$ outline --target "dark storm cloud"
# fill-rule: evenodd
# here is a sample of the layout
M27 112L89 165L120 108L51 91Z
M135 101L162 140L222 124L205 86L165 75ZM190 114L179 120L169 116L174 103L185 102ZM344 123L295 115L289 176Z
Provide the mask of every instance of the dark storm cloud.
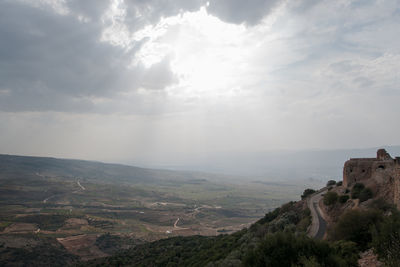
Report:
M86 23L80 22L74 14L63 16L55 13L21 4L8 2L2 2L0 8L0 88L3 92L0 96L0 109L9 111L40 110L80 111L92 110L93 106L90 99L98 97L105 97L109 98L122 91L133 90L148 84L148 89L162 89L174 80L167 61L162 61L161 66L156 65L152 68L146 69L142 66L130 67L132 58L142 42L135 43L130 51L99 41L103 30L101 23L97 21ZM85 15L90 17L99 16L100 10L90 14L86 12ZM86 10L81 6L77 6L74 10Z
M222 20L231 23L239 24L244 23L250 25L256 24L271 11L271 9L277 5L282 0L251 0L247 1L239 0L214 0L209 2L210 3L207 9L209 13L214 15L218 17Z
M114 22L103 16L113 2L109 0L66 0L63 5L67 12L61 14L50 8L40 8L48 2L0 1L0 111L45 111L49 110L82 112L96 110L96 99L101 98L112 99L120 93L131 92L139 88L154 90L161 90L177 81L170 67L170 61L168 57L147 69L142 64L132 65L135 54L147 40L131 41L128 47L113 45L109 42L100 40L105 29ZM207 0L125 0L121 6L126 9L125 15L115 18L120 23L127 26L130 35L148 25L157 23L162 18L176 15L188 11L196 11L207 4ZM256 24L278 1L263 1L213 0L208 7L209 12L227 22L237 23Z

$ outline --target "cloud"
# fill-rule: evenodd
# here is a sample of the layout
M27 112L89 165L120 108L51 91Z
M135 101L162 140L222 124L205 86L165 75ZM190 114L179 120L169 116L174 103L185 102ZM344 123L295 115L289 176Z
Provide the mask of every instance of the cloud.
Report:
M330 67L333 72L340 73L340 74L347 73L353 71L358 71L363 67L360 65L352 63L350 60L342 60L344 61L337 62L330 64Z
M109 0L87 0L83 1L79 0L66 0L65 4L71 12L79 16L79 15L94 21L98 20L104 13L111 3L111 1Z
M157 63L152 65L143 75L141 84L144 88L151 89L159 90L165 88L165 86L170 85L176 82L177 82L177 78L171 70L170 68L170 64L169 60L166 56L163 60Z
M79 157L81 147L89 141L88 150L105 145L104 149L93 152L88 158L107 153L114 144L120 148L127 147L126 157L133 153L139 158L147 151L149 162L157 154L170 158L182 158L197 150L207 154L215 151L323 147L366 146L397 142L399 129L398 118L400 96L398 86L400 63L399 0L369 1L320 1L312 0L290 1L240 1L209 0L209 5L204 0L124 0L79 1L75 0L8 0L0 2L0 123L2 137L0 145L10 151L19 146L22 152L31 140L33 135L38 136L33 152L45 141L52 139L53 143L42 150L55 155L60 136L68 140L62 149L72 148L74 157ZM22 134L25 125L31 125L36 131ZM382 135L382 118L385 118L385 131ZM115 149L115 156L122 150Z
M209 13L214 15L226 22L238 24L244 23L248 25L254 25L258 23L262 19L271 12L271 10L279 3L283 1L279 0L252 0L248 1L236 0L211 0L207 9Z
M200 7L205 5L206 1L204 0L149 0L145 1L139 0L127 0L123 3L125 3L127 10L126 21L129 25L134 26L137 24L141 25L156 24L160 19L177 15L181 13L188 12L196 11L200 9Z
M2 91L7 90L8 94L0 94L0 109L8 111L41 110L75 111L81 112L94 110L96 98L111 98L120 93L135 90L140 88L161 90L175 81L169 66L169 59L165 59L157 65L151 68L147 68L140 64L132 65L132 60L140 45L140 41L135 42L129 50L108 43L100 41L104 28L100 21L85 22L80 20L72 13L62 15L45 9L33 7L24 3L1 2L0 7L0 87ZM85 11L85 15L92 17L99 16L100 10L88 14L88 6L79 4L74 10ZM67 2L73 6L76 2Z
M152 25L157 25L162 19L197 11L208 3L204 0L180 0L176 1L154 0L147 1L135 0L95 0L82 1L74 0L45 0L41 1L26 0L4 1L0 4L0 90L7 93L0 93L0 111L41 111L52 110L56 111L95 112L102 109L99 99L113 99L118 100L119 96L139 89L152 90L162 90L180 81L171 68L171 55L167 54L160 56L151 64L143 64L137 56L142 47L154 39L148 37L136 38L136 33ZM210 1L207 11L225 21L233 23L243 23L254 25L264 17L278 1ZM135 102L140 102L144 96L136 95ZM179 34L179 28L175 31ZM163 50L162 46L157 49ZM159 40L165 37L160 36Z

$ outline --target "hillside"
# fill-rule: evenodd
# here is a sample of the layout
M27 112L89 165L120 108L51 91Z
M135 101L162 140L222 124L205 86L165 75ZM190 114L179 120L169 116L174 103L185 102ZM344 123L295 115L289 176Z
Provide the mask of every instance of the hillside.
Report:
M305 190L302 196L303 200L296 202L290 202L265 215L266 216L249 227L230 235L223 235L216 237L199 237L201 236L171 238L137 246L128 250L123 251L112 257L88 262L92 266L255 266L380 266L384 263L388 266L400 266L400 213L395 206L397 199L389 192L394 189L388 183L395 172L398 158L393 159L384 150L379 150L377 158L368 160L380 166L386 162L385 173L369 172L369 176L361 170L356 176L359 182L349 182L346 173L349 163L345 163L345 181L329 181L326 187L318 191L310 189ZM353 159L348 162L357 161L364 162L366 159ZM375 188L366 187L362 182L368 185L374 184ZM391 161L394 165L388 165Z
M217 175L183 171L158 170L124 165L89 161L66 159L61 159L45 157L34 157L7 155L0 155L0 175L16 176L29 174L47 176L61 176L67 179L75 179L81 177L88 179L105 182L115 182L144 183L148 184L155 183L160 183L161 181L170 182L175 182L183 180L187 182L191 180L199 180L207 178L217 179Z
M295 184L263 183L229 183L225 176L203 173L149 169L113 164L76 160L0 155L0 247L0 262L3 264L10 261L22 263L29 259L22 255L29 255L36 264L40 259L35 256L39 250L52 256L65 255L57 260L61 265L78 260L85 260L112 255L122 248L126 249L135 245L170 237L196 235L213 236L223 233L232 233L251 224L270 210L289 200L297 198L299 189Z
M0 202L3 211L0 216L0 266L32 265L37 266L62 266L69 265L92 266L363 266L385 263L389 266L398 266L400 249L400 214L395 206L397 198L391 183L396 181L398 158L392 159L389 154L378 151L378 158L362 159L351 159L344 165L345 181L329 181L326 187L319 190L305 189L300 201L290 201L272 211L264 212L286 200L270 197L291 192L290 185L258 182L256 187L211 182L194 174L187 177L181 172L168 171L162 176L163 171L83 161L3 156L2 167L0 171ZM364 165L359 169L354 169L358 162L370 162L377 171L363 171ZM345 176L349 167L356 176Z

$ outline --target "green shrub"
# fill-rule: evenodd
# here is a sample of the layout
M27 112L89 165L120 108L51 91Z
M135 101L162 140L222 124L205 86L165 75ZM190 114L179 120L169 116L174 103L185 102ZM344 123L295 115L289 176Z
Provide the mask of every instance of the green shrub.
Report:
M323 199L323 203L328 206L332 205L336 203L338 199L338 194L335 192L330 192L332 191L328 192L324 195Z
M364 184L360 183L357 183L353 186L353 190L361 191L361 190L365 188Z
M349 241L341 240L333 243L333 247L338 255L340 255L345 259L346 259L348 266L354 263L357 267L358 257L359 251L356 243Z
M351 198L354 199L360 199L360 203L361 202L365 201L373 197L373 193L371 189L364 186L364 184L360 183L356 183L353 187L351 191Z
M336 181L332 180L330 180L327 182L327 186L332 186L336 184Z
M312 220L311 216L306 217L302 218L296 226L297 230L297 231L302 232L306 232L312 221Z
M316 192L314 189L312 189L308 188L310 189L305 189L302 195L301 196L302 199L304 199L313 194Z
M296 236L290 233L284 233L280 232L275 234L266 236L257 248L248 252L244 260L244 266L301 266L357 266L357 251L353 245L354 254L351 253L351 243L344 244L331 245L327 242L314 240L305 236Z
M260 219L257 223L260 224L265 224L270 222L277 218L281 212L281 208L276 208L276 209L266 214L265 214L264 218Z
M339 196L339 199L338 199L341 204L342 202L342 204L347 202L347 201L350 197L347 195L343 195Z
M371 227L378 224L383 219L383 215L380 211L374 210L363 211L357 210L350 210L342 215L339 220L329 234L330 238L334 240L345 240L355 242L361 249L365 250L372 239L370 229Z
M353 187L351 191L351 198L354 199L355 199L359 198L360 192L366 187L361 183L356 183Z
M400 266L400 214L397 210L392 215L384 218L383 222L376 227L372 231L372 245L376 254L378 254L378 258L384 262L386 266L391 266L395 267Z
M388 211L392 211L392 212L396 210L396 206L387 202L383 199L381 198L377 198L379 199L375 199L370 205L370 207L375 209L380 210L384 212Z
M360 202L363 202L373 197L373 193L371 189L369 188L365 188L360 192L359 196Z
M343 182L341 181L340 181L335 184L338 186L342 186Z

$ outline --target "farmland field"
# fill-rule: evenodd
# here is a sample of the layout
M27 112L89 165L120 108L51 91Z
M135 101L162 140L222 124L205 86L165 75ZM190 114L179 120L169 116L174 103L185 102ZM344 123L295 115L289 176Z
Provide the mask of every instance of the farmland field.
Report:
M121 239L117 244L128 247L140 243L180 235L217 235L242 229L258 219L271 209L297 197L300 189L296 185L272 184L253 182L230 182L210 174L153 170L126 166L90 162L27 157L21 157L2 155L0 159L0 244L10 248L10 236L20 236L28 240L34 240L42 238L54 240L70 253L86 260L111 254L109 242L117 238Z

